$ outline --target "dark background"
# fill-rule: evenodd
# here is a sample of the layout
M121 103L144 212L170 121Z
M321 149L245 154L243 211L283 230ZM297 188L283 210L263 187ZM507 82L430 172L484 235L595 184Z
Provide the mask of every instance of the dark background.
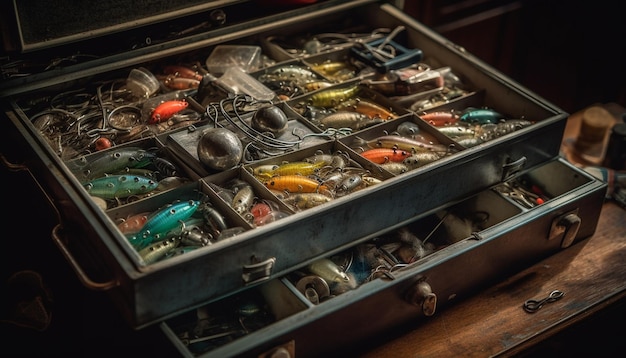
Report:
M573 113L595 103L607 103L614 102L626 107L626 27L622 3L603 0L592 1L536 0L422 0L418 1L405 1L406 12L518 82L569 113Z

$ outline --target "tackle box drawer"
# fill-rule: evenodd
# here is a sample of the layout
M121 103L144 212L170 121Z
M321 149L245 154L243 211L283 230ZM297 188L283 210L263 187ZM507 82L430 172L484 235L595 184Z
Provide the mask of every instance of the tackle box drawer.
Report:
M485 248L509 241L509 230L522 233L544 230L553 216L565 214L557 208L586 203L571 214L583 218L577 231L556 226L556 234L574 241L592 235L600 208L603 184L557 159L567 114L384 1L360 0L356 1L325 1L300 8L280 10L262 18L246 18L188 36L99 58L51 73L34 74L0 87L3 112L29 151L29 169L52 199L60 219L52 237L84 283L92 289L105 290L131 327L140 329L194 309L279 283L282 293L296 292L287 278L315 260L332 255L546 165L567 180L548 191L553 194L547 205L524 209L492 227L405 268L392 283L378 279L329 303L313 307L298 293L289 321L300 315L320 317L309 322L312 327L343 311L350 312L397 291L416 278L450 270L464 270L483 255L502 267L507 261L525 263L558 249L559 238L525 246L523 250L503 249L500 260ZM211 74L205 62L218 46L255 47L255 67L229 67L224 74ZM106 208L91 198L97 175L121 175L122 187L106 197ZM157 195L145 195L138 174L151 166L170 183ZM455 287L441 288L428 281L447 296L472 288L498 273L485 266ZM226 1L216 3L228 14L252 5ZM261 328L269 341L274 333L291 334L281 319L278 330ZM134 75L150 78L145 88L135 86ZM401 320L391 315L372 331ZM285 164L300 165L289 174L279 175ZM315 163L323 163L304 178L303 171ZM96 139L109 139L96 154ZM343 61L343 73L328 66ZM241 339L258 343L257 334ZM165 164L155 153L168 153ZM185 181L172 173L185 173ZM547 190L553 184L542 178ZM269 107L273 116L262 116ZM259 218L264 209L272 214ZM248 56L238 63L251 63Z
M165 321L161 325L163 332L185 357L262 356L286 352L295 357L312 357L329 354L356 354L367 347L363 342L392 327L411 323L432 315L484 287L574 243L578 234L585 237L594 233L606 185L561 159L556 159L521 173L512 179L442 208L421 214L387 229L361 238L322 258L306 262L305 266L286 275L240 293L195 309ZM541 203L524 201L512 194L516 189L535 191Z

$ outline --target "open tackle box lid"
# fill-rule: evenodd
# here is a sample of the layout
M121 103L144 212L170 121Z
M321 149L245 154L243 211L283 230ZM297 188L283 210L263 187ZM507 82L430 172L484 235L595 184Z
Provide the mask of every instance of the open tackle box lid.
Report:
M131 12L126 2L109 0L101 1L88 0L78 3L66 0L56 1L52 6L49 2L41 0L23 1L13 0L0 3L0 25L2 29L2 47L0 51L0 98L55 84L55 79L61 78L65 81L89 76L101 72L103 68L110 70L120 67L130 66L161 57L164 52L171 54L201 45L203 40L228 37L228 34L262 23L271 24L281 19L289 18L351 2L344 0L334 0L299 2L267 2L259 0L217 0L213 1L191 0L144 0L133 3Z

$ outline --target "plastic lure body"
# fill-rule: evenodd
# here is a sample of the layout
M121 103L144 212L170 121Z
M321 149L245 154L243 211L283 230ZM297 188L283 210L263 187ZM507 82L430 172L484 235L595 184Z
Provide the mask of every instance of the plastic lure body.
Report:
M148 193L157 188L158 184L159 183L150 178L141 176L125 175L111 175L95 179L83 185L90 195L106 199L125 198L134 195L139 195Z
M319 92L312 95L310 99L312 105L318 107L327 107L325 108L336 106L345 101L355 96L359 92L360 88L356 86L346 88L338 89L327 89Z
M152 214L139 232L131 238L131 242L133 245L142 247L148 244L154 239L163 234L166 233L187 220L196 212L201 203L201 201L191 200L189 201L183 201L168 205Z
M374 148L372 149L368 149L361 153L361 156L377 164L383 164L389 162L402 162L406 158L410 156L410 152L404 150L388 148Z
M327 190L327 188L316 180L300 175L286 175L282 176L275 176L265 182L266 187L272 190L285 191L292 193L305 192L309 193L323 191Z
M166 121L170 118L175 114L183 110L188 107L188 102L184 101L175 100L171 100L162 103L155 108L152 113L149 120L149 124L156 124L161 122Z
M101 177L107 174L117 173L127 168L141 168L149 165L156 156L155 154L139 148L126 148L122 149L118 149L107 153L103 156L96 159L81 168L84 174L87 179L92 179Z

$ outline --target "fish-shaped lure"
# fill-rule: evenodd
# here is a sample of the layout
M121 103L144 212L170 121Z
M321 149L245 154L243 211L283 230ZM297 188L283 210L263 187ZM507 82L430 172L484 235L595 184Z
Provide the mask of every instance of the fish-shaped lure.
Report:
M137 175L110 175L95 179L83 185L91 196L99 197L105 199L110 199L125 198L134 195L139 195L148 193L156 189L158 185L158 182L150 178Z

